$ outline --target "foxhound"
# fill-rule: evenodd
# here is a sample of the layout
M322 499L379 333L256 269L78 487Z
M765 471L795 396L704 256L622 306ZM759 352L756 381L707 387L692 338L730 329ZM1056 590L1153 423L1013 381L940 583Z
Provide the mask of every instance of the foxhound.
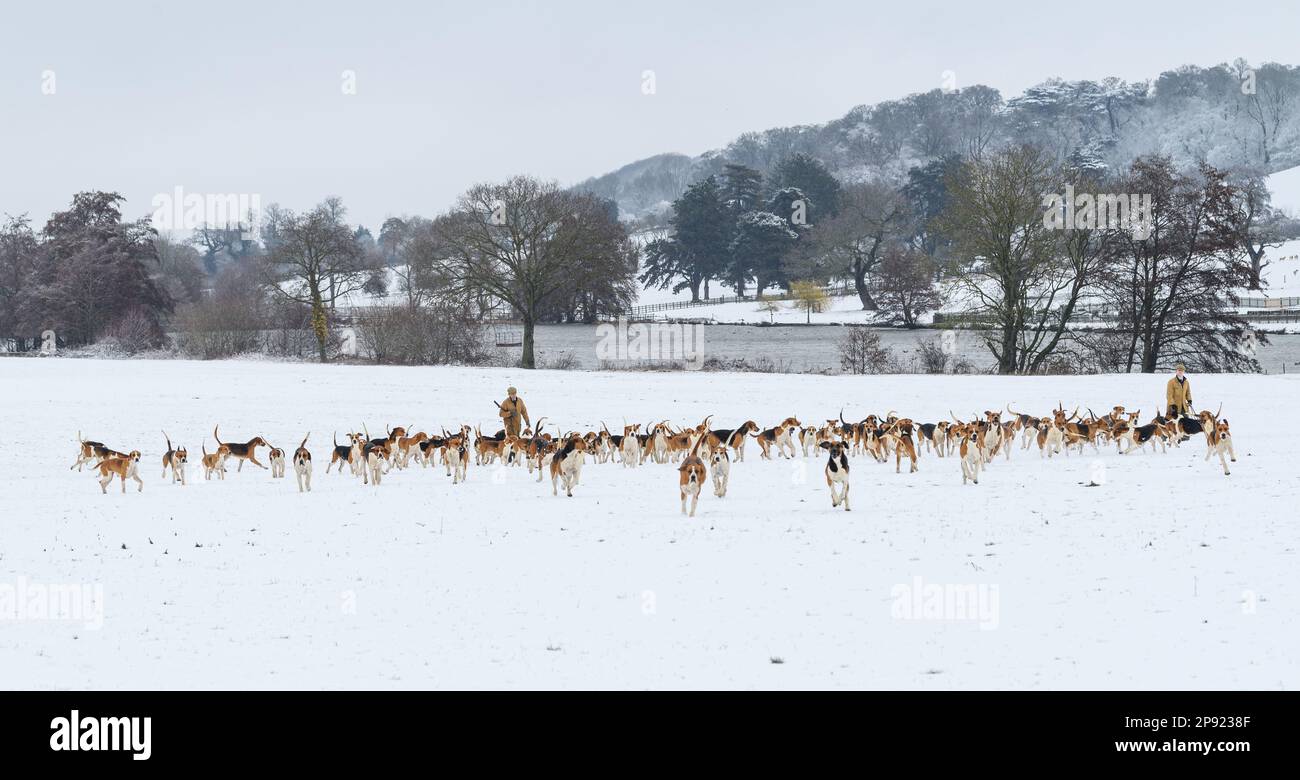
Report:
M1213 428L1207 430L1207 439L1209 443L1209 449L1206 456L1207 461L1213 454L1217 454L1223 467L1225 475L1231 475L1225 454L1235 463L1236 459L1229 425L1227 419L1216 419Z
M751 420L734 430L718 429L711 430L705 437L705 445L711 451L723 446L730 447L735 453L737 463L744 461L744 448L748 435L759 430L757 424Z
M361 461L361 450L360 435L353 433L348 434L349 445L340 445L337 441L337 432L335 432L333 440L333 448L330 462L327 467L328 474L335 464L339 464L338 473L342 475L344 464L348 465L353 474L357 477Z
M220 440L218 426L214 426L214 437L219 445L224 445L228 448L230 457L236 458L239 462L237 472L242 470L243 462L247 460L262 469L267 467L256 459L256 448L260 446L270 446L263 437L257 436L245 443L225 443Z
M212 454L206 453L206 445L202 443L201 448L202 455L201 459L205 480L210 480L214 473L218 474L219 479L224 480L226 471L225 462L230 453L229 448L225 445L219 445L216 451Z
M810 449L816 448L819 442L819 430L815 427L805 427L800 429L799 438L800 445L804 458L808 458Z
M637 467L640 463L640 454L641 450L639 436L640 424L625 426L622 438L621 460L625 467Z
M844 444L837 442L822 442L820 447L828 451L828 460L825 469L825 476L831 493L832 507L836 509L842 501L845 511L850 511L849 500L849 463ZM837 486L842 487L841 491L837 494Z
M283 478L285 475L286 460L284 451L278 447L271 446L268 456L268 461L270 465L271 473L272 478Z
M572 489L578 484L585 455L586 443L583 438L575 434L570 434L562 446L557 444L557 450L551 458L550 471L553 487L553 495L558 495L558 484L562 483L566 489L566 496L572 497Z
M691 500L690 517L694 517L700 493L707 476L704 461L697 455L701 438L679 466L679 493L681 501L681 514L687 515L686 503L689 496Z
M85 464L107 459L111 457L127 457L129 455L109 449L101 442L85 440L81 438L80 432L78 432L79 450L78 458L70 468L81 470Z
M909 474L918 471L917 461L919 457L913 440L914 424L909 418L897 419L886 431L883 438L892 443L896 460L896 473L901 473L901 461L903 457L909 457L910 463Z
M1045 417L1041 419L1037 435L1037 441L1040 451L1040 458L1045 456L1050 459L1054 454L1060 454L1064 451L1068 458L1068 449L1064 448L1065 438L1064 431L1057 423L1055 417Z
M138 493L143 491L143 482L138 474L138 466L141 457L139 451L133 451L126 456L122 457L113 456L98 462L91 468L99 470L101 477L99 481L103 494L107 493L106 487L115 476L120 477L122 493L126 492L125 482L128 477L134 479L138 484Z
M720 497L725 497L729 483L730 465L730 458L728 452L724 447L712 452L709 457L710 467L715 496Z
M172 469L173 484L178 482L184 486L186 482L187 452L184 447L177 448L173 447L168 436L164 430L164 436L167 443L167 450L162 459L162 478L166 477L168 468Z
M792 432L801 425L795 417L790 417L773 428L762 431L755 436L760 447L762 459L771 460L771 448L775 446L780 457L794 458L796 452L792 437Z
M470 458L467 437L463 429L461 433L452 437L448 437L444 449L444 456L448 463L448 468L453 479L453 486L467 481L467 469Z
M380 486L384 470L385 459L384 458L382 448L377 446L371 446L365 454L366 469L363 478L363 484L368 483L376 487Z
M982 459L977 433L973 431L962 436L958 450L961 466L963 485L967 484L968 479L979 485L979 475Z
M306 492L311 492L312 461L311 453L305 448L310 432L295 451L293 458L293 463L299 491L304 493L304 484Z
M1126 421L1116 424L1112 429L1112 435L1118 446L1123 442L1127 442L1128 446L1120 453L1126 455L1139 448L1144 452L1146 445L1150 443L1154 447L1158 443L1163 453L1167 451L1164 435L1160 425L1153 423L1143 426L1132 425Z
M423 465L423 457L424 449L419 446L429 438L425 432L419 432L413 435L401 437L397 443L397 456L395 464L404 469L409 465L410 460L414 457L417 463Z
M488 438L483 435L480 428L476 427L475 458L475 465L488 465L499 459L503 460L507 450L506 435L504 431L500 432L497 437Z

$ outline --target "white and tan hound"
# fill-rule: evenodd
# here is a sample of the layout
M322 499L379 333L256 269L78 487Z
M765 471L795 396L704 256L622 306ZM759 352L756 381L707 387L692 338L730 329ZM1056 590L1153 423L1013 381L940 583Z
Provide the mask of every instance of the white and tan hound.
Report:
M311 453L305 448L310 432L295 451L293 458L293 464L297 481L299 492L304 492L304 485L306 492L311 492L312 461Z
M106 487L116 476L120 478L122 493L126 492L125 482L128 477L134 479L138 484L138 493L143 491L143 482L138 473L139 462L141 457L139 451L133 451L123 458L114 456L98 462L91 469L99 471L101 476L99 480L103 494L107 493Z
M167 443L167 449L162 459L162 478L166 478L168 468L172 470L173 485L178 481L182 486L186 485L187 453L185 447L173 448L169 438L164 430L164 436Z

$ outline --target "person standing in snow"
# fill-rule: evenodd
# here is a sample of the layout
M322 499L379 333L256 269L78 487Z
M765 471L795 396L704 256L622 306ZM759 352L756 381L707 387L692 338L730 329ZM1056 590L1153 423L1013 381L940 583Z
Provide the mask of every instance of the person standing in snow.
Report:
M1192 410L1192 397L1190 387L1190 382L1185 375L1185 365L1180 363L1176 365L1176 375L1170 379L1167 385L1167 416L1176 419L1182 416L1188 416Z
M520 423L521 419L527 427L531 427L531 423L526 405L518 396L516 387L509 387L507 391L507 399L498 405L499 409L499 414L503 421L507 435L518 436L521 429Z

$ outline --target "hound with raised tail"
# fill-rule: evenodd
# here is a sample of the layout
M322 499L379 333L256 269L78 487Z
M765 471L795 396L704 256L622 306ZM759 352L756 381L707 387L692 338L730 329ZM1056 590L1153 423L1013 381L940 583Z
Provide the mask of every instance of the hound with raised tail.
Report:
M377 488L381 484L385 461L382 449L377 446L369 447L365 455L365 473L363 476L363 484L368 482Z
M95 464L91 469L98 469L101 475L99 481L103 494L107 493L106 487L115 476L120 477L122 493L126 492L125 482L128 477L134 479L138 484L138 493L143 491L143 482L138 474L138 468L141 455L138 451L132 451L129 455L122 457L110 457Z
M744 447L748 434L759 431L757 424L751 420L734 430L720 429L714 429L704 436L705 446L711 451L720 447L730 447L736 455L735 462L743 462L744 456Z
M1116 443L1117 449L1127 440L1128 446L1119 453L1125 455L1131 453L1135 449L1140 449L1144 452L1147 444L1152 444L1153 448L1157 443L1161 448L1162 452L1166 452L1165 435L1161 425L1155 422L1144 426L1138 426L1135 420L1140 411L1130 420L1122 420L1112 424L1110 435Z
M901 473L901 459L907 456L910 460L909 474L918 471L917 461L918 457L913 438L914 426L912 419L905 418L895 420L886 431L883 438L893 444L896 461L896 473Z
M1045 417L1041 419L1036 438L1040 451L1040 458L1045 456L1050 459L1054 455L1064 453L1068 458L1068 449L1064 448L1065 440L1064 432L1057 422L1055 417Z
M126 453L121 453L108 448L101 442L85 440L81 438L80 432L78 432L79 450L79 456L70 469L75 468L80 471L88 462L92 464L99 460L103 460L113 457L128 457Z
M1213 454L1217 454L1223 467L1225 475L1230 475L1228 463L1225 457L1225 453L1235 464L1236 460L1229 425L1227 419L1219 419L1215 416L1213 427L1207 427L1207 439L1210 446L1206 456L1207 461Z
M703 461L698 455L698 450L703 437L700 438L679 467L679 493L681 501L681 514L687 515L686 503L689 496L691 500L690 517L694 517L700 493L703 485L707 478L706 468ZM720 448L717 452L726 452Z
M963 485L967 484L969 478L975 485L979 485L979 474L982 463L982 455L977 432L972 430L967 433L964 427L958 450L961 463Z
M774 445L779 456L791 458L795 457L796 450L792 436L794 431L801 425L796 417L790 417L773 428L762 431L755 437L759 444L762 458L766 460L772 459L771 449Z
M299 493L304 492L304 485L306 492L311 492L312 461L311 453L305 448L310 432L295 451L293 458L293 464L298 485Z
M727 449L723 448L714 451L709 455L710 469L714 487L715 497L725 497L729 483L730 459Z
M164 436L167 443L167 450L162 459L162 478L166 477L168 468L172 469L173 484L179 482L184 486L186 482L187 452L184 447L174 448L164 430Z
M842 501L845 511L850 511L849 500L849 467L848 456L843 443L839 442L822 442L819 446L828 451L828 460L825 469L825 476L831 493L832 507L836 509ZM837 486L841 486L842 490L837 494Z
M447 437L444 449L444 456L447 460L447 465L453 479L453 485L465 482L467 478L466 474L470 458L469 451L468 436L462 427L462 432L456 436Z
M202 455L201 462L204 472L204 480L210 480L213 474L217 474L219 479L224 480L226 471L225 462L229 454L229 448L225 445L219 445L215 453L210 454L206 452L206 445L202 443L201 448Z
M624 466L629 468L638 466L640 462L640 444L638 436L641 424L625 425L624 434L621 438L621 460Z
M799 439L804 458L808 457L810 448L816 448L819 441L819 430L815 427L806 427L801 429Z
M354 475L358 475L358 469L361 459L361 451L358 434L348 433L349 445L339 445L337 441L337 433L335 432L333 440L333 448L330 462L327 466L327 475L335 464L339 464L338 473L343 474L343 465L347 464Z
M564 439L563 445L557 445L557 449L551 459L549 468L553 486L553 495L558 495L558 484L562 483L566 489L566 496L572 497L572 490L579 482L582 465L585 458L586 442L582 437L576 434L571 434Z
M268 455L272 478L284 478L286 469L286 460L284 451L272 445Z
M396 465L403 469L407 467L413 456L418 464L424 465L423 460L424 449L420 445L430 439L425 432L419 432L412 435L401 437L397 444L397 456L395 460Z
M1013 416L1015 425L1022 434L1022 450L1027 450L1038 436L1043 419L1024 413L1017 413L1007 404L1007 412Z
M236 458L239 462L237 472L242 470L243 462L247 460L265 470L266 466L256 459L256 448L260 446L270 446L263 437L257 436L245 443L226 443L221 441L218 434L218 426L214 426L214 438L219 444L228 447L230 457Z
M476 435L475 446L475 465L488 465L499 459L503 459L507 449L507 434L503 430L495 437L485 437L482 433L480 428L476 426L475 431Z

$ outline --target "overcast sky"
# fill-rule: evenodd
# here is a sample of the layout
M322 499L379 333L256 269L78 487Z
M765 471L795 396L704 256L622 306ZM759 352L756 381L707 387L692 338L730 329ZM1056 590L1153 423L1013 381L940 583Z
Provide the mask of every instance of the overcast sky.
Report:
M723 145L743 131L828 121L855 106L936 88L944 71L954 71L959 87L983 82L1010 96L1049 77L1145 79L1182 64L1210 65L1243 56L1252 62L1299 62L1300 4L1288 2L1225 3L1196 0L980 3L663 0L652 2L355 2L71 3L6 2L0 30L0 213L29 212L39 225L81 189L117 190L127 197L130 217L146 215L155 194L182 186L187 193L255 193L263 200L303 210L330 194L342 197L353 220L376 230L386 215L437 214L470 184L524 172L570 184L663 151L697 154ZM643 72L654 71L655 95L643 94ZM344 71L355 72L355 95L344 94Z

